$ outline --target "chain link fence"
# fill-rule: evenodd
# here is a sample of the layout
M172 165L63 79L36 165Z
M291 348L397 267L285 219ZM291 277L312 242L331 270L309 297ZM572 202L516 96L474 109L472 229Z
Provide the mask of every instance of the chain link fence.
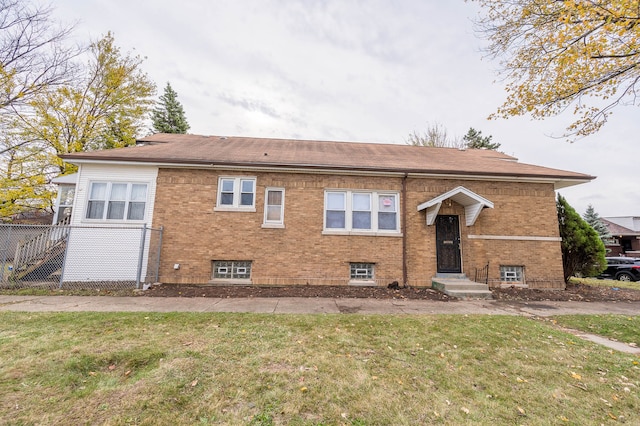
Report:
M36 226L28 225L4 225L0 226L0 288L93 289L122 289L141 288L146 284L157 282L162 241L162 230L144 226L134 227L81 226L61 225Z

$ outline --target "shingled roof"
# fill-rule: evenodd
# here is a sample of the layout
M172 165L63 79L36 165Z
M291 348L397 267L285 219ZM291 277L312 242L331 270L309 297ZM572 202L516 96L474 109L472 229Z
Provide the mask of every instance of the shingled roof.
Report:
M595 178L585 174L520 163L513 157L493 150L443 148L371 143L340 142L242 137L206 136L174 134L156 134L140 139L135 147L63 155L62 158L72 163L95 162L116 162L149 163L161 165L215 167L227 166L257 168L306 169L333 171L351 171L437 175L514 178L553 181L558 188L586 182Z

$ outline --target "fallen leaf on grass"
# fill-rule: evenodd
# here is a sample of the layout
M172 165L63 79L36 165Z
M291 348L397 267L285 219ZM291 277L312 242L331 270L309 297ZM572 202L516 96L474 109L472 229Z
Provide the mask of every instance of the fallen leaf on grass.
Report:
M469 409L465 407L461 407L461 409L460 409L463 413L468 414L470 413L470 410Z
M582 378L581 375L572 371L573 372L570 372L572 378L577 379L575 380L580 380Z
M195 387L198 383L198 379L196 379L192 381L190 385L191 387Z
M578 384L573 384L573 386L584 391L588 391L588 390L587 386L583 383L576 383Z
M113 365L109 365L108 368L108 370L111 371L115 370L116 366L112 364Z
M519 415L522 416L526 416L526 411L521 407L518 406L516 407Z

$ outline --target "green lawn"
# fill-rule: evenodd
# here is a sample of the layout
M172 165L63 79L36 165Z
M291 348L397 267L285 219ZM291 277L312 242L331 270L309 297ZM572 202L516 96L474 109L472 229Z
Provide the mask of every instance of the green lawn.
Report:
M625 288L637 290L640 290L640 282L630 282L620 281L608 279L586 278L577 278L573 277L569 279L571 283L578 283L593 286L599 286L621 288Z
M554 317L554 321L565 327L603 336L611 339L629 344L634 344L640 347L640 316L606 315L568 315Z
M262 315L253 314L153 313L18 313L0 312L0 424L144 424L151 425L200 424L386 425L447 424L599 425L617 421L640 424L640 357L611 351L562 332L551 322L512 316ZM594 316L593 325L602 321Z

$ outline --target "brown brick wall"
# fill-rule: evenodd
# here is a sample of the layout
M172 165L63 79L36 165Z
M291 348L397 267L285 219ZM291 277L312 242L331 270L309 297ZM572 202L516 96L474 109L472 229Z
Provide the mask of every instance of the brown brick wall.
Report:
M397 280L402 283L402 238L395 236L361 236L323 235L324 189L357 189L402 191L402 177L336 176L319 174L218 172L209 170L163 169L159 171L153 226L164 226L160 281L176 283L207 283L212 277L212 260L252 260L252 283L260 284L347 284L349 280L349 262L374 263L378 286ZM429 286L436 271L435 226L426 226L425 211L417 212L417 205L461 185L495 203L495 209L484 209L473 227L465 227L463 207L455 203L450 206L443 204L440 214L456 214L460 216L463 270L472 279L476 268L490 263L489 279L495 284L499 278L499 265L522 265L526 267L526 277L530 286L562 287L562 266L559 242L468 239L468 235L496 235L558 237L555 207L555 195L551 184L506 183L460 180L441 180L410 177L407 181L406 209L408 285ZM256 212L227 212L215 211L218 175L227 176L256 176ZM284 229L262 228L265 187L285 187ZM179 270L172 269L175 263L181 264Z
M555 194L552 184L494 182L456 180L408 179L407 211L409 282L415 285L430 285L431 277L436 274L435 226L426 226L426 211L416 212L418 205L461 185L494 203L494 209L484 209L473 226L467 227L465 223L464 208L453 201L449 207L445 202L438 213L459 215L462 247L462 269L470 278L474 277L476 268L480 268L489 263L489 280L491 285L500 285L500 266L524 266L527 285L537 288L564 288L560 241L545 241L469 239L468 235L481 236L500 236L559 237L555 200Z

